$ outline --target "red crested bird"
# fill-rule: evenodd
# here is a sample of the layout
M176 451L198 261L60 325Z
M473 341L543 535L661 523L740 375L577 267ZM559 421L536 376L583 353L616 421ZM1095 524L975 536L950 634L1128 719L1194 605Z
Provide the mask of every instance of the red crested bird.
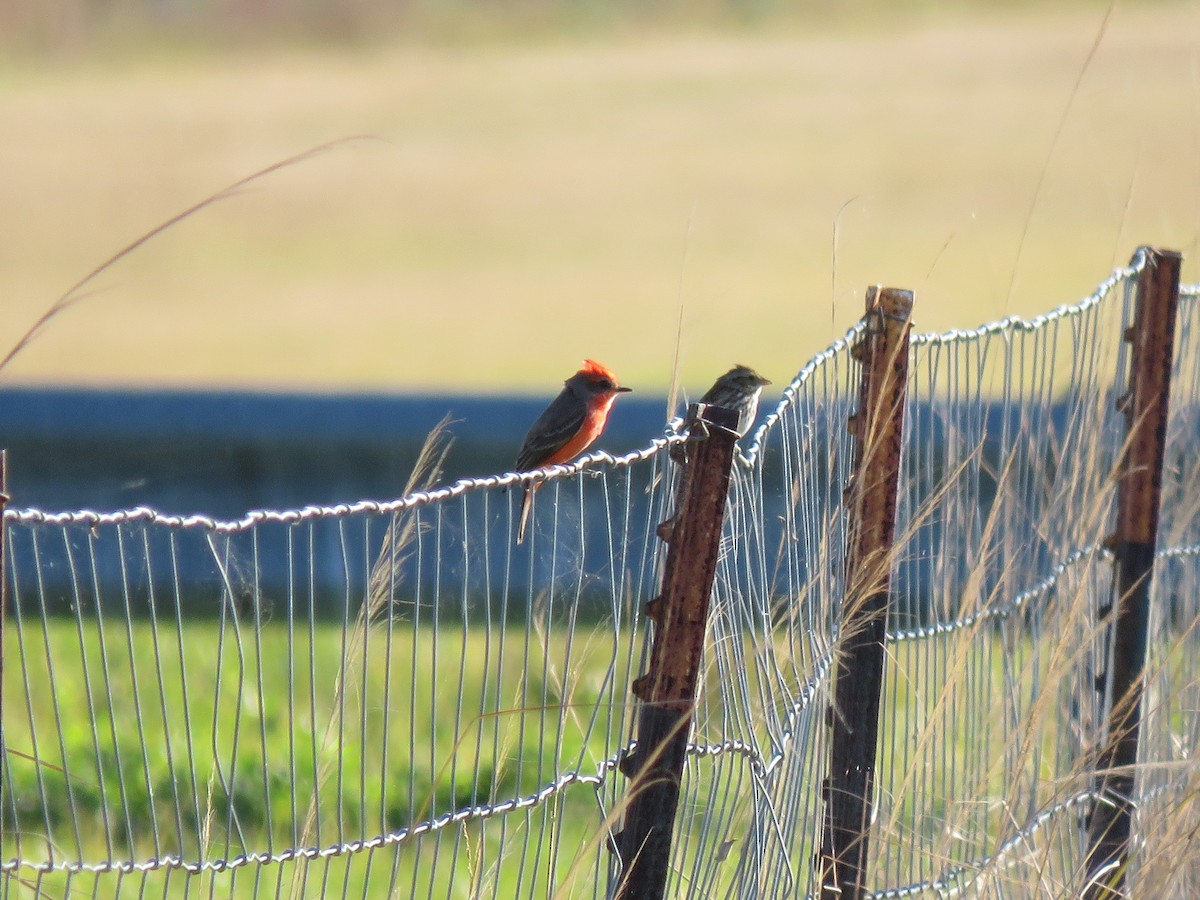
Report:
M752 426L757 415L759 400L763 387L772 383L748 366L736 365L718 379L700 400L701 403L736 410L739 414L737 433L739 437L744 436Z
M532 425L516 459L517 471L527 471L566 462L581 454L603 431L616 394L632 391L627 387L619 386L613 371L592 360L584 360L583 367L564 383L564 388ZM523 542L533 494L538 484L526 484L523 497L517 537L518 545Z

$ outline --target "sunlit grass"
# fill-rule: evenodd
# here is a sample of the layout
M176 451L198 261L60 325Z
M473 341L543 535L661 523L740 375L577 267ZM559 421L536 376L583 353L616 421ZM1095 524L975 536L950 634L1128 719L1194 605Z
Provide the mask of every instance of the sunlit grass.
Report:
M243 853L326 847L391 834L448 812L534 794L565 770L593 773L611 748L592 732L586 715L606 686L611 648L575 635L569 673L547 664L545 684L528 658L523 633L396 631L389 642L386 628L373 630L361 659L346 658L346 636L338 626L223 629L206 622L159 626L105 621L103 637L93 622L83 632L70 620L52 620L47 627L9 624L5 689L8 784L20 827L4 833L4 858L75 860L91 863L181 856L184 861L233 859ZM500 861L512 853L534 854L533 871L565 877L576 857L601 833L601 817L592 788L576 786L527 813L512 814L504 830L478 822L449 830L451 837L413 840L374 854L398 866L399 878L446 885L480 879L502 887L521 883ZM479 843L453 867L430 865L444 839ZM561 659L567 637L551 635L547 656ZM530 829L547 833L536 849L521 849ZM340 710L333 706L338 678L347 685ZM361 876L365 864L334 860ZM257 876L240 878L248 891ZM197 880L231 878L210 873ZM53 834L53 847L38 835ZM479 715L489 704L500 711Z

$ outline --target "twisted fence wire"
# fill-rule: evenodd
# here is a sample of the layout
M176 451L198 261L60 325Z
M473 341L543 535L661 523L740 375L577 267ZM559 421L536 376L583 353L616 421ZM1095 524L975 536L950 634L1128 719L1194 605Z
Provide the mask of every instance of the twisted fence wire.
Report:
M646 666L645 602L657 593L661 549L655 526L670 514L675 473L664 451L677 434L619 458L601 452L546 474L469 479L393 501L250 513L235 522L151 511L5 512L10 594L0 826L4 889L50 896L608 896L618 875L608 836L619 824L625 782L616 767L631 745L630 683ZM1099 720L1106 631L1098 612L1112 585L1104 539L1112 522L1111 470L1123 433L1113 402L1127 379L1121 336L1140 259L1083 300L1027 322L1012 318L973 331L914 336L871 850L873 895L1072 896L1080 884ZM846 511L841 501L854 451L845 424L857 401L856 327L799 371L739 455L718 569L708 648L680 804L668 892L676 897L812 895L829 752L827 719L845 578ZM1197 287L1185 287L1180 311L1139 790L1136 885L1179 891L1197 876L1181 841L1196 825L1197 645L1198 477L1193 447L1200 434ZM543 479L527 544L514 545L519 485Z

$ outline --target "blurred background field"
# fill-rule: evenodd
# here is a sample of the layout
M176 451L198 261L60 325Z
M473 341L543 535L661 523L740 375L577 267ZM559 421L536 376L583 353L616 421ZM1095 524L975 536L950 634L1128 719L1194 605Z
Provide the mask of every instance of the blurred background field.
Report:
M1186 252L1185 280L1195 280L1200 246L1200 6L1184 3L919 5L901 14L882 3L804 4L786 12L770 3L667 5L408 3L397 12L380 3L0 2L0 342L9 347L45 307L102 260L145 231L250 172L327 141L364 134L199 214L124 260L3 373L7 383L547 394L586 355L602 359L640 392L666 391L682 304L680 378L695 392L735 360L755 365L779 384L860 315L864 286L880 281L917 290L918 330L967 327L1012 313L1031 315L1086 294L1142 241Z

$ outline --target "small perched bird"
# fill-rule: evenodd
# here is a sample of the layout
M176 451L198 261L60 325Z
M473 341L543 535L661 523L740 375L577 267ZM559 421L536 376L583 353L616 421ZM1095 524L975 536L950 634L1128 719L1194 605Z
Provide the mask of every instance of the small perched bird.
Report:
M700 403L736 410L739 414L737 433L740 438L747 433L756 419L759 401L763 386L772 383L751 368L743 365L735 365L732 369L722 375L700 399Z
M603 431L616 394L632 391L627 387L619 386L613 371L592 360L584 360L583 367L564 383L564 388L530 428L516 460L517 471L526 471L568 461L582 453ZM518 545L523 541L534 490L538 486L526 484L522 504L517 539Z

